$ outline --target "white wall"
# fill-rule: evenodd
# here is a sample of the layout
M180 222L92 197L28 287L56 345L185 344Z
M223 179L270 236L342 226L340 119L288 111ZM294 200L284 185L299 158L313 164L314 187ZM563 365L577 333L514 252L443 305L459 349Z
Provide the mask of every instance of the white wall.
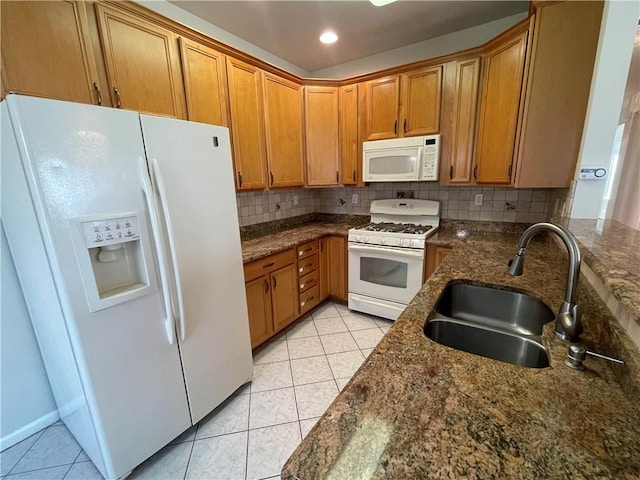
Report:
M640 16L640 1L617 0L605 2L600 34L588 106L576 174L576 185L570 217L576 218L598 219L601 204L606 188L607 180L578 180L577 175L580 168L594 166L603 167L610 171L612 147L614 143L634 41L637 23Z
M0 240L1 284L0 349L0 375L1 379L0 406L0 451L12 445L58 420L58 414L22 293L3 229L1 229Z
M449 54L481 45L527 17L529 15L525 12L497 20L481 25L403 47L384 52L313 72L308 76L318 78L344 78L368 73L396 66Z

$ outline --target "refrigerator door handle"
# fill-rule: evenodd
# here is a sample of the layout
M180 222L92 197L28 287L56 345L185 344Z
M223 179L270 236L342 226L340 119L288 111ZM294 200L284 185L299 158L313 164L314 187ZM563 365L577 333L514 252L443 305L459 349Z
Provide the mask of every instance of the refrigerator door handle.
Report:
M155 182L159 199L167 229L167 235L171 257L176 289L176 294L178 305L180 332L180 336L181 340L185 341L186 326L185 321L183 297L176 251L172 234L173 230L170 213L166 204L166 191L161 171L157 161L154 157L151 162L150 167L151 175Z
M165 249L163 244L153 197L153 191L147 171L147 163L142 157L138 157L140 185L144 193L150 218L155 245L158 255L161 284L163 293L166 316L164 323L167 337L170 345L175 344L175 333L169 283L167 274L166 255Z

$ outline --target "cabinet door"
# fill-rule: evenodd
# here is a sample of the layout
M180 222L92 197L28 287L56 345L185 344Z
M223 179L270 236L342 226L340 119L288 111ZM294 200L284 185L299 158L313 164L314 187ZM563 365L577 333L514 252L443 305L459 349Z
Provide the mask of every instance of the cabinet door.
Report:
M228 126L227 101L227 86L225 56L219 52L205 46L184 38L180 38L182 68L184 76L186 100L188 119L192 121L222 126Z
M304 185L303 155L302 104L302 89L299 85L263 71L264 122L267 154L267 161L269 169L269 186L274 188L281 187L298 187Z
M347 256L346 241L345 237L339 236L329 236L321 238L321 262L320 291L321 300L329 296L340 300L347 301L348 290L347 279Z
M270 285L268 276L263 276L245 284L247 301L251 343L253 349L270 337L273 332Z
M282 330L297 318L298 306L297 272L295 264L291 264L276 271L271 274L272 301L273 315L273 324L275 332Z
M329 273L328 284L328 289L329 295L338 299L347 301L347 258L346 241L344 237L338 236L329 236L328 241Z
M409 136L435 134L440 131L441 92L442 78L442 65L406 73L401 76L402 104L402 136Z
M537 8L533 33L532 59L530 63L516 179L516 186L523 188L541 187L546 188L569 187L574 175L581 142L599 36L603 6L603 2L581 2L544 3Z
M478 141L474 171L475 182L485 184L507 184L511 183L512 168L521 94L524 67L527 31L516 37L506 40L484 55L484 67L479 122Z
M450 247L438 245L427 245L427 251L426 264L424 276L424 282L428 279L436 269L442 262L446 256L450 253L452 249Z
M365 83L366 111L366 128L367 134L365 140L375 140L393 138L398 137L399 76L398 75L370 81Z
M305 121L307 186L334 186L339 184L338 133L338 89L334 87L305 87Z
M169 31L137 17L100 4L96 4L100 35L107 71L113 103L116 107L134 110L145 113L158 114L185 119L184 92L180 68L177 39L176 35Z
M233 154L236 173L236 185L238 190L253 190L266 188L266 169L265 146L263 123L263 114L261 94L261 77L260 72L257 68L227 56L227 74L228 82Z
M340 136L340 150L341 180L343 185L357 185L360 177L361 164L359 152L358 131L358 85L354 85L340 87L340 103L339 114Z
M98 83L96 67L88 31L87 13L83 2L65 1L1 1L0 6L0 44L2 60L2 98L9 90L30 95L90 104L101 104L101 94Z
M480 57L467 60L455 62L455 76L453 112L451 131L449 168L448 172L449 184L470 184L472 180L471 175L473 162L474 144L478 97L478 90L480 67Z

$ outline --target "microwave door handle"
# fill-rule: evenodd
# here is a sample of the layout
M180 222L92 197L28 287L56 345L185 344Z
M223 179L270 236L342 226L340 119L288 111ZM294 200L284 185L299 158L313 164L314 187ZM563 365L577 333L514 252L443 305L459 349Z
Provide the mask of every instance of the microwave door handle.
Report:
M382 248L363 245L349 244L348 249L350 251L368 253L376 253L381 254L392 253L397 256L409 258L423 258L424 254L423 250L412 250L400 248L394 248L384 247Z
M159 225L153 191L147 171L147 163L142 157L138 157L140 186L145 196L151 224L154 242L158 259L161 283L164 300L164 306L166 314L165 323L165 329L169 344L172 345L175 343L175 334L173 312L173 308L171 304L171 298L168 278L166 258L166 252Z

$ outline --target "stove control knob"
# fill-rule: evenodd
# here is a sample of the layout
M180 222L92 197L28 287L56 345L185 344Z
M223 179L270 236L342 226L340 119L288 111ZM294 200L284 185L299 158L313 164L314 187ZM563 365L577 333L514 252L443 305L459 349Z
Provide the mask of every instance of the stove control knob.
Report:
M401 246L405 246L406 242L406 240L404 239L400 239L399 241L399 245Z
M369 240L369 238L366 234L364 237L364 241L366 244Z
M361 242L362 238L362 236L360 235L356 235L355 239L357 243L358 242Z
M413 247L417 247L415 248L419 247L419 241L417 240L411 240L411 246Z
M382 237L384 238L381 238L381 244L384 244L382 245L386 244L386 238Z

